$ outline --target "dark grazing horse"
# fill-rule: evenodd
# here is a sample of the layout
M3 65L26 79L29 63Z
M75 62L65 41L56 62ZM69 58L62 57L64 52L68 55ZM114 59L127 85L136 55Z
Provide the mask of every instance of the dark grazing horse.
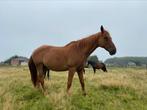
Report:
M90 64L92 67L95 75L96 69L100 69L104 71L104 72L108 72L107 71L105 64L103 63L91 61L88 61L88 66Z
M36 87L42 86L43 90L45 90L44 85L44 72L46 72L46 68L50 70L57 71L66 71L68 70L67 92L68 94L69 92L75 72L77 72L81 84L82 90L84 95L86 95L84 82L83 73L85 71L83 71L85 63L88 57L95 49L99 47L103 48L108 51L110 55L114 55L116 52L116 48L108 31L106 31L102 25L100 29L101 31L99 32L82 39L75 41L72 42L62 47L44 45L36 49L32 54L29 60L28 64L31 76L31 80L32 80L34 86Z

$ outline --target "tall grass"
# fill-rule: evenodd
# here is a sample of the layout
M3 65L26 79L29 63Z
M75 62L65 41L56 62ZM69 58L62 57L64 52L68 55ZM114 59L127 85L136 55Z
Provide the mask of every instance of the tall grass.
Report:
M72 93L70 97L66 93L67 72L60 72L56 73L51 71L51 79L48 81L46 78L45 83L47 92L45 96L40 90L34 88L31 82L30 78L30 74L27 67L0 67L0 110L147 110L147 74L145 69L125 68L108 68L109 73L104 73L98 70L94 76L92 69L86 69L86 74L84 75L87 94L86 98L82 94L81 88L77 74L75 74L71 90Z

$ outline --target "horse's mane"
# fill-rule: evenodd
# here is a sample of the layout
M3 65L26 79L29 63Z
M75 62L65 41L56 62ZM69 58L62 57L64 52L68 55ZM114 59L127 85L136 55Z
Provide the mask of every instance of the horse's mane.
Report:
M78 40L79 45L78 43L79 47L81 47L82 48L88 45L91 45L97 42L96 37L97 39L97 33L92 35L91 35L85 38Z
M99 36L101 34L97 33L92 35L91 35L85 38L79 39L81 40L73 41L64 46L66 47L71 46L73 50L74 49L75 49L81 52L82 50L84 53L84 55L85 53L87 58L98 46L98 42Z
M95 39L98 33L94 34L89 36L76 41L72 41L66 45L64 46L69 46L75 44L76 48L78 45L78 48L82 48L86 46L87 45L91 45L91 44L96 42L96 39Z
M65 45L66 46L68 46L72 44L78 42L76 41L71 41L71 42Z

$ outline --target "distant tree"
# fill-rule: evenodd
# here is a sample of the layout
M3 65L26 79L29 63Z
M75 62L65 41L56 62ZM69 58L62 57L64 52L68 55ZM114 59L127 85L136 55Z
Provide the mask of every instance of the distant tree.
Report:
M95 55L91 56L89 56L87 60L90 61L99 62L98 57Z
M126 66L131 62L136 64L136 66L141 66L147 64L147 57L116 57L108 59L104 62L109 65L120 66L124 66L125 67Z

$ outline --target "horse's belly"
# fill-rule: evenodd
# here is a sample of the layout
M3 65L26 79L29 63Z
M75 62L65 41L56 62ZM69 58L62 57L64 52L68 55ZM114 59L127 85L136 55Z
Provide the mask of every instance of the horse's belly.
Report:
M68 67L67 66L59 65L48 65L50 66L46 66L51 70L56 71L64 71L68 70Z
M49 52L44 56L43 61L43 65L44 63L46 67L47 66L50 70L57 71L64 71L68 70L67 58L65 54L64 55L64 51L60 50L60 52L58 49L58 51L55 49L51 49L53 50L49 50L51 51Z
M47 68L48 66L48 69L55 71L64 71L68 70L68 68L67 63L64 62L59 60L53 59L49 60L48 59L46 63L44 63Z

